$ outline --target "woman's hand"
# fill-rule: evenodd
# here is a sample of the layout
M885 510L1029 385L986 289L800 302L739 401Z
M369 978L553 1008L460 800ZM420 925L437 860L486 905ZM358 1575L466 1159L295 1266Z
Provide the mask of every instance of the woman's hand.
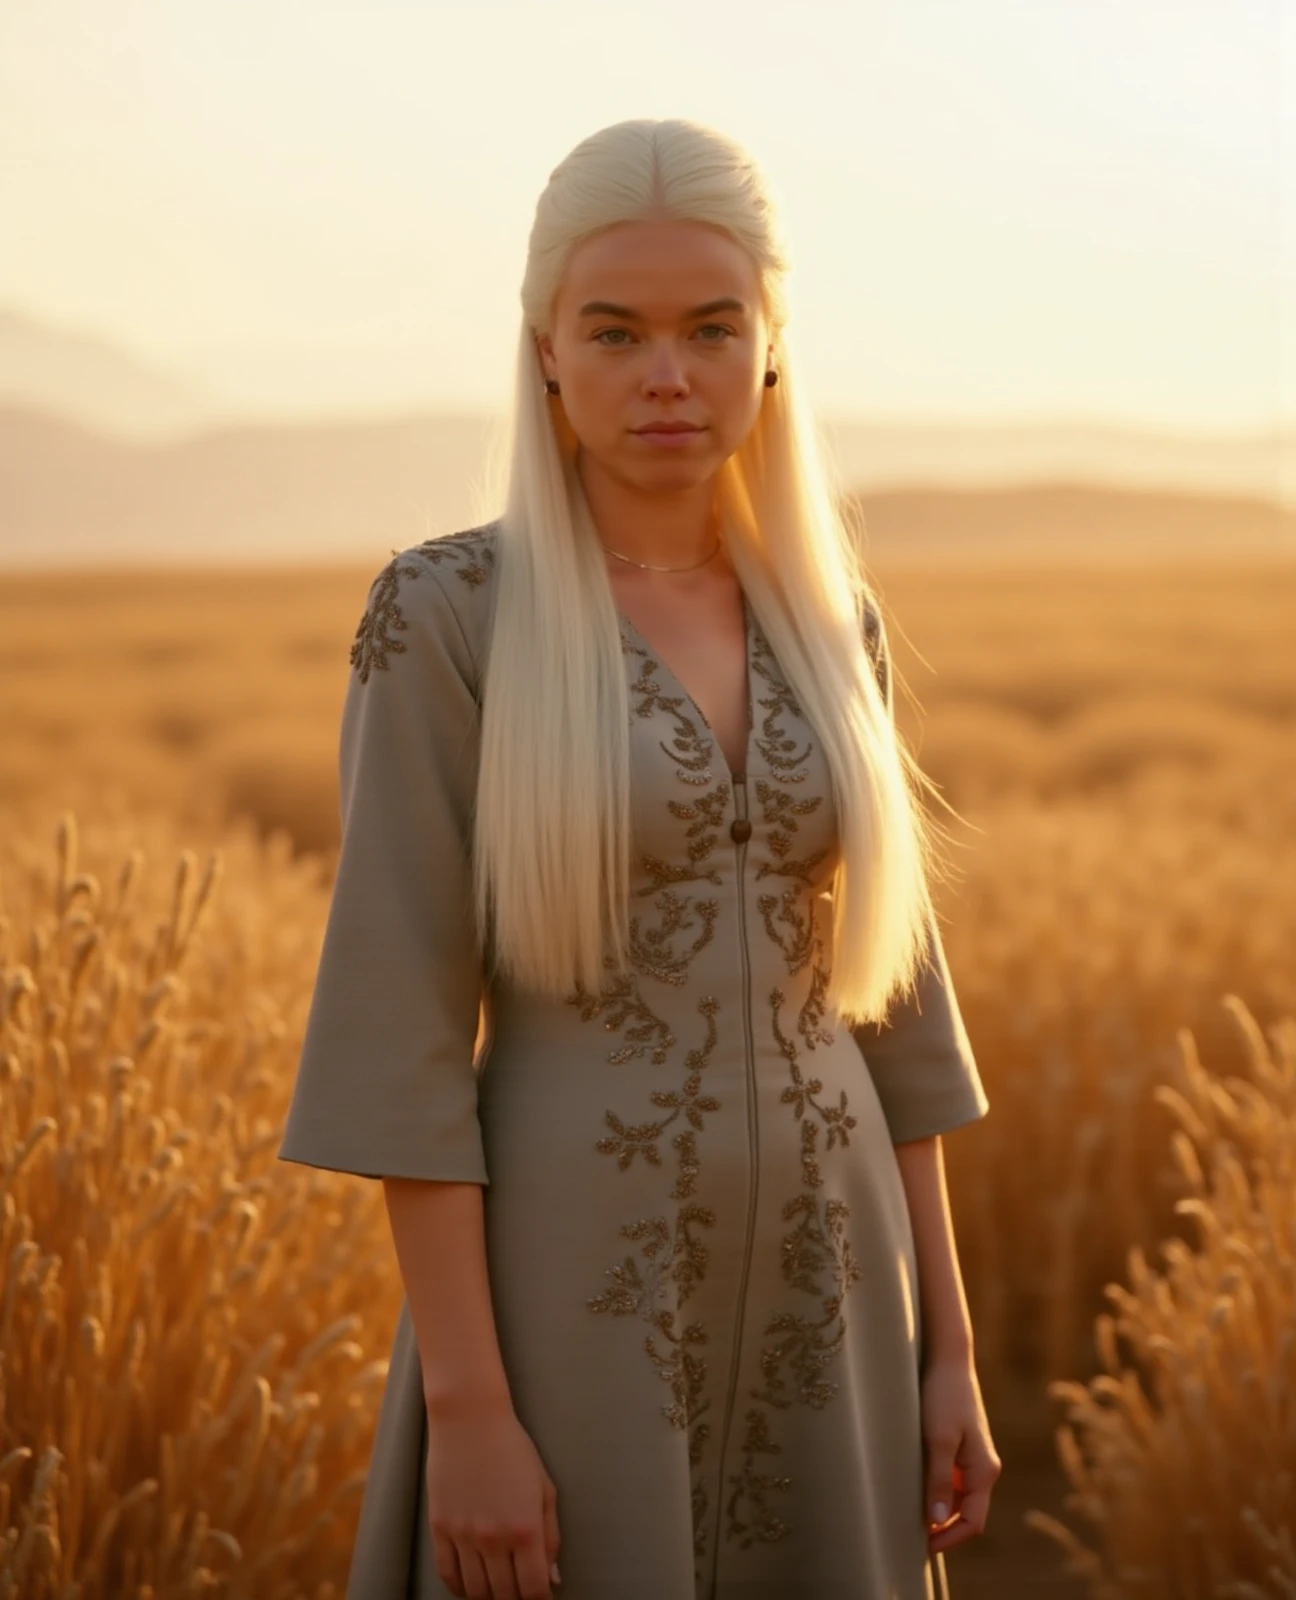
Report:
M921 1391L928 1525L938 1531L929 1533L928 1549L930 1554L945 1551L985 1531L991 1491L1001 1472L1001 1462L992 1442L972 1356L933 1357L923 1371Z
M467 1600L553 1600L559 1542L556 1489L533 1444L509 1404L428 1410L427 1511L434 1544L436 1572L452 1593Z

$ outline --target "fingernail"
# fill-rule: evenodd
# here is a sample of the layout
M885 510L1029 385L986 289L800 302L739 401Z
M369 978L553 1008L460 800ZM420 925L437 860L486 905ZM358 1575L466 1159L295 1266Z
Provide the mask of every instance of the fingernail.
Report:
M936 1502L932 1508L933 1521L939 1524L944 1523L948 1518L950 1513L948 1508L944 1503Z
M550 1576L553 1583L558 1584L562 1583L558 1567L556 1563L551 1565Z

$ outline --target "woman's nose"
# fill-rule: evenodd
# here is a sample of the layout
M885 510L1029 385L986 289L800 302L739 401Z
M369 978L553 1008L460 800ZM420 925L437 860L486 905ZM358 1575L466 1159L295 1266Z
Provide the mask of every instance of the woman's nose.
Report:
M653 353L644 382L646 388L655 393L663 389L680 389L688 386L684 360L670 348Z

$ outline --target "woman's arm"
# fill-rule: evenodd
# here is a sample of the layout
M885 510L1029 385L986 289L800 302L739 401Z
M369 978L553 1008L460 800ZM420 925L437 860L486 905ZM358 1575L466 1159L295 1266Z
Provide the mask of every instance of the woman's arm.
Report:
M495 1325L487 1269L481 1185L475 1183L396 1178L383 1178L384 1196L422 1367L424 1399L430 1416L513 1409Z
M991 1494L1003 1467L991 1436L974 1360L972 1329L960 1274L945 1180L940 1134L895 1144L894 1148L907 1199L915 1245L922 1331L921 1377L925 1494L928 1511L928 1552L942 1552L984 1531Z
M894 1145L895 1153L906 1193L918 1267L924 1366L936 1358L970 1359L973 1352L973 1333L958 1260L939 1134Z

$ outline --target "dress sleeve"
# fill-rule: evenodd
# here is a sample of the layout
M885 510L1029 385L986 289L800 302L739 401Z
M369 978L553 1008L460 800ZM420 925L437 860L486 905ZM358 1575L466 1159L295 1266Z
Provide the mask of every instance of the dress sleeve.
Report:
M893 1007L886 1022L857 1024L850 1029L871 1073L895 1145L944 1133L987 1115L989 1105L958 1005L937 924L928 920L927 958L913 990ZM880 616L871 606L865 617L865 640L888 711L895 720L889 653Z
M471 898L471 821L479 744L479 713L472 656L461 623L431 562L414 551L396 556L374 580L354 644L340 731L341 848L280 1159L363 1175L487 1183L473 1054L482 988L482 963Z

